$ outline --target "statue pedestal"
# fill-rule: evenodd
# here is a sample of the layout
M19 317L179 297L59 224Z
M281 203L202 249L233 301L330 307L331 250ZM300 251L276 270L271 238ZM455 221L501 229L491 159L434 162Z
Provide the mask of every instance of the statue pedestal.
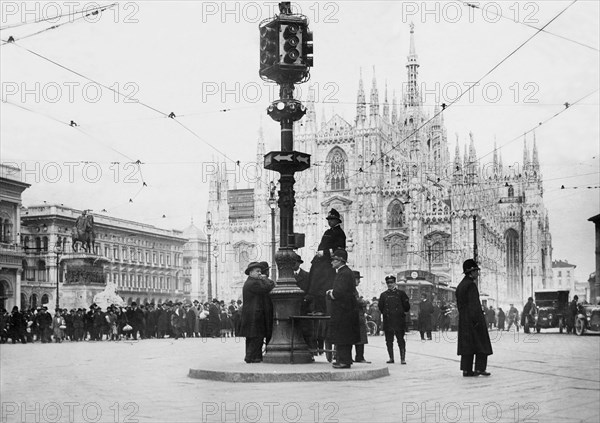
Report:
M94 301L95 296L104 291L106 286L104 268L109 260L103 257L95 255L83 253L77 253L61 256L61 262L65 268L65 280L60 289L59 295L60 301L60 307L69 309L76 308L88 308Z

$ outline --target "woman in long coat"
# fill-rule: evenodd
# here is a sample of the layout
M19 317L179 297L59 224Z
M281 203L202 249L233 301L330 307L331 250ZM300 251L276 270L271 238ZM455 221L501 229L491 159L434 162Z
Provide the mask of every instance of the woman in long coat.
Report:
M244 284L242 292L243 298L243 304L241 318L240 336L246 337L246 347L244 359L246 363L257 363L262 361L262 349L263 343L268 344L271 337L273 324L273 306L269 293L275 286L275 282L262 275L263 266L261 263L251 262L245 272L249 276Z
M463 372L463 376L476 376L481 375L488 376L491 374L486 371L487 363L487 356L493 353L485 318L480 301L478 288L475 282L478 277L478 272L480 269L474 260L470 259L463 262L463 268L465 276L458 286L455 293L459 315L458 330L458 341L457 354L461 356L461 369ZM475 355L475 371L473 371L473 359Z

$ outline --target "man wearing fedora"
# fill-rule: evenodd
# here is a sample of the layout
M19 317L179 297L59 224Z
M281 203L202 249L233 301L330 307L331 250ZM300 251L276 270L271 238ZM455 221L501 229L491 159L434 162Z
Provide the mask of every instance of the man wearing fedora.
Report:
M350 268L346 265L348 256L346 251L342 249L337 249L331 257L331 263L336 272L333 284L333 288L326 292L327 297L331 299L331 316L328 327L328 339L331 343L336 345L337 355L337 360L332 366L337 369L343 369L350 368L352 363L352 346L360 341L357 298L357 294L354 276Z
M262 362L262 351L263 343L268 343L272 334L273 316L273 307L269 293L275 287L275 283L262 274L264 267L263 263L253 262L248 265L245 273L248 277L244 284L242 292L243 298L243 304L241 318L240 336L246 337L246 345L244 362L249 363L257 363Z
M401 360L401 364L406 364L406 345L405 341L406 321L406 314L410 309L410 302L406 293L402 290L397 289L396 284L396 277L393 275L389 275L384 278L388 289L382 293L379 298L378 305L383 317L383 330L385 337L387 350L389 357L388 364L394 363L394 338L396 338L399 347Z
M458 343L457 354L461 356L461 368L464 377L483 376L490 376L490 372L486 372L488 355L493 353L485 318L480 301L478 288L476 283L478 278L480 269L474 259L468 259L463 264L464 277L457 287L455 294L459 314L458 331ZM473 361L475 357L475 368L473 371Z

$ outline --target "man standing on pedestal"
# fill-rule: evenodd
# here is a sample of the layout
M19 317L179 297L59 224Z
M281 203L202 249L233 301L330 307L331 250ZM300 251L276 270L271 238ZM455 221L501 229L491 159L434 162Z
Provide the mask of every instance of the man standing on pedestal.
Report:
M480 301L478 288L476 282L478 278L480 269L474 260L468 259L463 264L463 269L465 276L456 289L456 300L459 313L458 334L458 353L461 357L461 368L464 377L482 376L490 376L490 373L486 371L488 355L493 353L485 318ZM475 371L473 371L473 361L475 357Z
M331 257L331 263L336 272L335 278L333 284L333 289L329 289L326 293L327 297L331 299L331 316L328 328L328 339L337 347L337 360L332 366L337 369L341 369L350 368L352 363L352 346L360 341L359 322L358 317L357 294L353 272L346 264L348 255L345 250L337 249Z

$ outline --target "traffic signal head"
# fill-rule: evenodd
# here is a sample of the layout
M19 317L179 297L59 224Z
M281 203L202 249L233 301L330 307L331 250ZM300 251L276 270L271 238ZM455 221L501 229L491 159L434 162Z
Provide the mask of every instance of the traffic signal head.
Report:
M279 61L278 52L279 33L278 32L278 23L276 19L264 25L259 28L260 34L260 74L263 75L262 73Z
M303 43L302 48L302 59L304 63L307 67L313 67L313 35L312 31L308 30L308 26L303 28L303 35L302 39Z
M280 62L289 65L300 64L300 51L302 47L302 32L299 24L295 22L286 22L281 24L280 31L280 43L279 48Z

